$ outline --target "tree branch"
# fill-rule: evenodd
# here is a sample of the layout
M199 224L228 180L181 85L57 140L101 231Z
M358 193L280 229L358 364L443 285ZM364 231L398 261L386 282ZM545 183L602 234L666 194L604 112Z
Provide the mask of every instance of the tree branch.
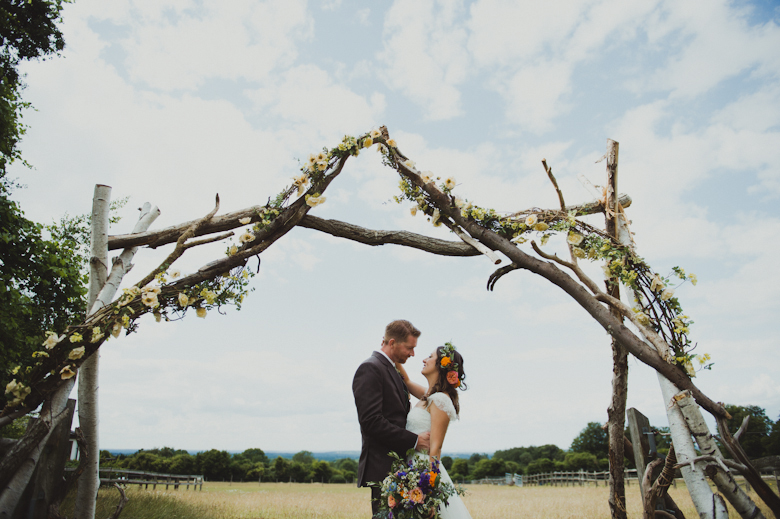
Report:
M373 230L337 220L326 220L308 214L299 222L298 226L317 230L338 237L344 238L371 246L378 246L388 244L395 244L417 249L434 254L446 256L476 256L481 253L465 243L439 239L404 231Z

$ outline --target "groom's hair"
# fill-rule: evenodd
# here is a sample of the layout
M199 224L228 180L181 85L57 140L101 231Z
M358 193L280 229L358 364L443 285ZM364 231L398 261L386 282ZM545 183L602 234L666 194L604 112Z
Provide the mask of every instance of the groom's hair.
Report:
M416 328L412 323L406 320L395 320L387 325L385 330L384 341L386 342L393 338L398 342L404 342L410 335L416 338L421 335L421 331Z

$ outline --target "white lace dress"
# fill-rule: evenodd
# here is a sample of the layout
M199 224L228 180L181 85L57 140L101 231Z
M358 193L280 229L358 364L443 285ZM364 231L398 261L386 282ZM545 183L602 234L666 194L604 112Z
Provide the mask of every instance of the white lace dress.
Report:
M429 411L424 407L413 407L408 414L406 429L416 434L431 431L431 416ZM443 519L471 519L471 516L459 495L454 495L448 500L450 504L441 511L440 516ZM434 393L428 397L428 406L435 405L449 416L451 422L459 418L457 414L450 398L445 393ZM442 482L453 483L443 465L440 464ZM418 453L415 455L428 459L427 454Z

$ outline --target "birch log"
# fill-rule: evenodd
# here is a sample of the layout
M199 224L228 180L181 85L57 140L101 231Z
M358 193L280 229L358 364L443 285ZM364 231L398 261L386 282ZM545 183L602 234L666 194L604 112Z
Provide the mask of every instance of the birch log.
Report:
M18 442L3 459L3 463L13 467L14 473L9 475L5 469L0 470L0 476L9 478L0 487L0 519L10 519L20 504L23 494L30 481L44 447L56 425L67 415L66 409L69 395L75 383L75 379L70 379L60 386L54 394L46 402L41 411L39 419L35 426L40 427L42 432L31 444L25 446L24 441L27 436ZM20 464L14 460L17 456L15 450L24 450L18 454L26 458Z
M716 485L719 490L732 505L740 516L746 519L764 519L764 515L752 500L742 490L734 479L730 471L723 469L717 462L707 466L705 471ZM694 438L695 439L703 456L712 456L719 459L723 458L722 454L710 432L697 405L693 400L688 392L684 391L675 396L676 401Z
M85 470L80 478L75 505L75 515L77 519L93 519L95 514L95 503L100 482L99 475L98 383L99 350L83 363L78 373L78 407L79 425L85 437L87 447L84 462ZM86 313L88 317L98 294L106 282L108 261L108 233L111 187L103 185L95 185L91 217L90 268Z
M657 373L658 378L666 408L672 438L678 463L682 465L681 470L687 488L696 509L701 519L728 519L728 512L723 498L717 494L713 494L704 471L705 466L703 462L693 463L696 456L693 440L681 410L675 399L679 391L674 384L661 374Z
M80 427L85 436L89 459L84 472L79 480L75 514L76 519L94 519L96 498L99 485L99 446L98 423L98 379L97 360L94 369L85 376L84 368L89 361L98 357L98 351L84 363L79 371L79 417ZM96 273L91 271L90 276L102 276L102 284L90 284L90 291L99 285L99 292L90 295L88 303L89 315L112 302L124 275L132 268L132 260L138 248L134 247L123 250L119 257L113 262L111 273L107 276L107 241L108 213L106 210L103 230L93 228L93 258L105 250L104 255L100 261L91 260L91 264L101 266ZM133 229L133 233L145 232L160 213L159 209L146 203L141 210L138 221ZM93 213L93 226L96 217Z

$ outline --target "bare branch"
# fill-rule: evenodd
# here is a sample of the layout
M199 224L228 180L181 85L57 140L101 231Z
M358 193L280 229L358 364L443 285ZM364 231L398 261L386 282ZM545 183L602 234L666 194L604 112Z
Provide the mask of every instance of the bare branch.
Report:
M114 487L119 491L120 495L120 500L115 510L112 514L108 519L118 519L124 507L129 500L121 486L117 483L114 483Z
M217 194L214 208L205 216L191 225L178 239L174 249L159 266L148 274L140 281L135 285L140 288L144 287L154 279L156 275L167 270L178 258L182 256L189 247L185 245L186 241L193 236L196 231L210 221L214 216L218 210L220 205L219 195Z
M298 226L317 230L322 232L368 245L377 246L388 244L400 245L443 256L476 256L481 253L465 243L452 241L429 237L406 231L373 230L337 220L327 220L308 214L299 222Z
M557 193L559 199L560 205L562 211L566 212L566 207L563 195L558 185L557 181L552 172L552 168L547 165L546 159L542 159L542 165L544 166L545 170Z
M734 435L734 439L738 441L740 441L741 436L743 435L746 430L749 423L750 417L750 415L746 415L743 419L742 423L740 427L736 433Z

